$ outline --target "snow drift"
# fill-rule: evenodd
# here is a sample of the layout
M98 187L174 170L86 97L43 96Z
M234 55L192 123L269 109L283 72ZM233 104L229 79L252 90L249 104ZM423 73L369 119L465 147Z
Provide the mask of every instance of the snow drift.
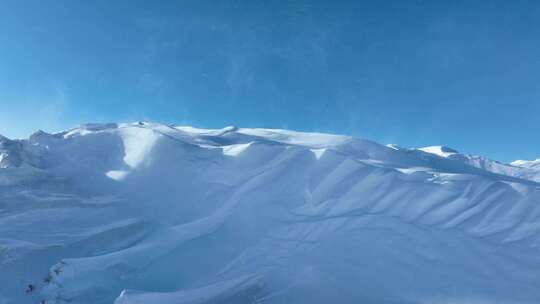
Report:
M477 156L466 155L448 147L402 148L344 136L265 129L228 128L211 130L139 122L131 124L89 124L57 134L37 132L26 140L11 140L0 136L0 303L109 303L124 304L163 303L538 303L540 296L540 171L537 161L519 161L507 165Z

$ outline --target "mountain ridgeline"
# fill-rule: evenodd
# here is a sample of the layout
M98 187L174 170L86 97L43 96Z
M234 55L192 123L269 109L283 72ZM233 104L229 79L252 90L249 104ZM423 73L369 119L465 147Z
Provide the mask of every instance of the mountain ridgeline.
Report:
M21 141L0 137L0 304L23 303L141 304L146 303L445 303L536 303L540 297L540 161L517 161L506 164L441 146L408 149L345 136L272 129L227 128L214 130L142 122L118 124L88 124L53 135L40 131Z

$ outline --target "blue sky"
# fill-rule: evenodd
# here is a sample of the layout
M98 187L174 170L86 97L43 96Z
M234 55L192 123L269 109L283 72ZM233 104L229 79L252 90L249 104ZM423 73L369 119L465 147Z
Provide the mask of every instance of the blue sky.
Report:
M409 147L444 144L465 152L479 154L505 161L520 158L531 159L540 157L539 125L540 105L540 1L179 1L74 1L70 0L38 1L3 0L0 11L0 133L12 137L25 137L35 130L57 131L84 122L147 120L215 128L233 124L245 127L266 127L341 133Z

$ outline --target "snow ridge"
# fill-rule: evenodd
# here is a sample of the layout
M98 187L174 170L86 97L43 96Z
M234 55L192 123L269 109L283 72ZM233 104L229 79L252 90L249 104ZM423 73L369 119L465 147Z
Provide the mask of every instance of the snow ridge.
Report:
M114 303L119 304L166 303L536 303L540 296L540 170L535 161L505 164L442 146L409 149L346 136L275 129L250 129L234 127L206 129L146 122L129 123L87 124L55 134L37 132L25 140L0 139L0 303Z

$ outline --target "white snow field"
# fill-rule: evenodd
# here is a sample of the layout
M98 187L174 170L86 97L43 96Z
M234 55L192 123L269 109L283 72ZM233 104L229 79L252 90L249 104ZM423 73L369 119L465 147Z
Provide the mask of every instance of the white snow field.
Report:
M11 140L0 136L0 304L18 303L151 304L222 303L402 303L437 304L540 303L540 161L521 161L505 164L442 147L407 149L344 136L265 129L229 128L209 130L140 122L127 124L89 124L57 134L38 132L26 140Z

